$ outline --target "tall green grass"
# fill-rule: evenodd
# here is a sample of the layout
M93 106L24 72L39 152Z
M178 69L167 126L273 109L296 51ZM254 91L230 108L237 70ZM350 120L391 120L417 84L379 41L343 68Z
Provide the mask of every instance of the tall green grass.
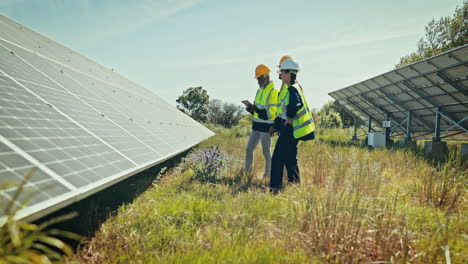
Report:
M299 161L302 184L286 184L286 188L276 196L267 191L268 182L262 180L263 157L259 148L255 151L255 161L252 175L242 174L242 164L232 163L224 180L217 184L201 183L195 179L193 170L172 170L133 203L121 207L118 214L108 220L77 256L80 261L94 263L330 263L447 263L466 263L468 259L466 251L468 230L467 193L468 169L457 154L449 157L447 162L435 164L416 151L401 149L369 149L356 146L333 144L318 140L299 143ZM215 147L243 161L248 137L248 128L225 129L218 127L210 127L218 135L203 143L201 147ZM331 140L340 130L330 130ZM349 139L348 131L344 131L343 141ZM325 137L328 130L322 130L319 135Z

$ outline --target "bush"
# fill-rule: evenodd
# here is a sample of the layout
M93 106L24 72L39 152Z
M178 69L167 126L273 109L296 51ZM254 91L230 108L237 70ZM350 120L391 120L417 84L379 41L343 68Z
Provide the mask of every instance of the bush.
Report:
M332 109L327 112L323 112L319 113L318 126L322 127L323 128L341 128L343 125L342 119L339 113Z
M335 112L338 113L341 119L343 127L344 126L349 127L354 125L354 116L353 116L346 111L342 106L338 104L334 101L330 101L322 107L318 112L319 112L321 116L323 114L330 115L330 113L334 113L332 114L333 116ZM330 126L325 126L328 127Z
M243 128L251 128L252 125L253 115L249 114L245 115L239 122L239 126Z
M231 127L238 124L240 120L244 117L244 108L240 106L235 105L231 103L225 103L218 99L214 99L209 102L208 109L208 121L212 123L221 125L227 128Z
M188 157L184 159L180 169L185 170L192 170L194 174L193 179L203 183L218 183L224 179L226 175L230 170L232 164L235 160L230 156L217 148L212 147L210 148L202 148L197 151L190 153Z

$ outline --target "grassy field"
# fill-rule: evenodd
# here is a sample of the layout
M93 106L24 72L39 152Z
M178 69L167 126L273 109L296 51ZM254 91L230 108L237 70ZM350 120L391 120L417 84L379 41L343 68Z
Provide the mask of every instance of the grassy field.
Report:
M289 185L277 195L270 194L266 188L268 182L261 179L264 163L260 148L255 153L256 160L252 175L243 174L242 169L249 128L226 129L209 127L218 134L200 145L178 168L168 170L162 178L132 203L121 207L115 216L111 217L77 254L77 260L88 263L371 263L467 263L468 236L467 193L468 169L458 156L453 155L441 165L423 156L421 152L401 149L369 149L344 143L350 138L351 130L324 130L319 132L319 139L334 139L300 143L299 160L302 184ZM207 155L214 161L206 162Z

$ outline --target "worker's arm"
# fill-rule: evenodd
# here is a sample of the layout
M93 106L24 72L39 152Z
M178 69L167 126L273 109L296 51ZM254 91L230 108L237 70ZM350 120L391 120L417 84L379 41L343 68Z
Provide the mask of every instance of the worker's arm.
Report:
M287 117L291 119L295 117L299 109L301 109L303 107L303 103L301 99L301 97L297 89L292 86L291 85L288 89L289 93L289 103L287 107L287 114L286 112Z
M271 92L268 104L269 104L269 119L273 119L276 118L277 114L278 100L278 91L275 89L274 88Z
M272 127L272 128L276 130L280 130L281 126L281 122L285 122L284 121L281 117L276 117L274 121L274 123Z
M258 107L255 111L258 115L260 119L267 120L269 119L267 113L266 109L258 109Z

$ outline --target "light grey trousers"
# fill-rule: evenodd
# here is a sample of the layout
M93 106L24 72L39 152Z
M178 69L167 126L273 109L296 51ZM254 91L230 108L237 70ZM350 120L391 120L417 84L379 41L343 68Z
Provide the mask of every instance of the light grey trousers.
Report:
M252 169L252 165L254 156L254 151L260 140L261 140L262 149L265 160L265 166L264 177L270 177L271 167L271 137L268 132L261 132L252 130L250 136L246 149L245 171L250 173Z

